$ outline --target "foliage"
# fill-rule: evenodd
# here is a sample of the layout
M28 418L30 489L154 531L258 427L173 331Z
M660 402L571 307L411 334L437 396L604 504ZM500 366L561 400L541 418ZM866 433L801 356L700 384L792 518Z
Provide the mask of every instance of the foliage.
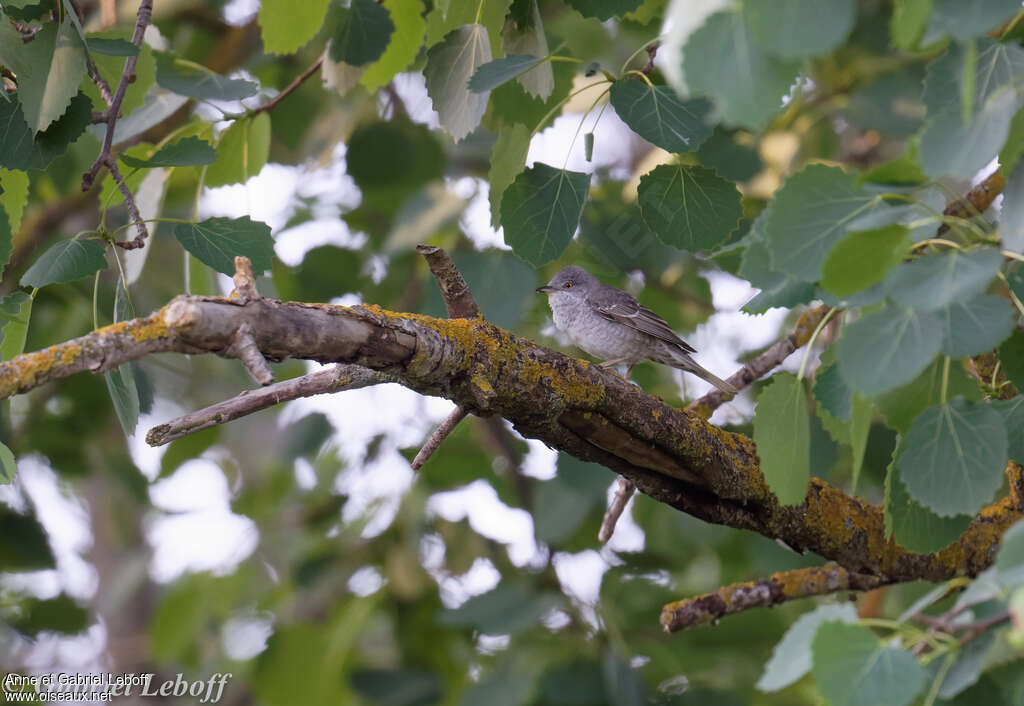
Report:
M488 321L539 339L549 316L533 289L566 263L581 264L617 286L647 282L640 299L680 330L692 330L713 312L708 281L728 273L760 290L742 309L750 315L822 301L834 309L793 366L752 387L757 410L738 404L725 418L757 441L764 479L783 505L799 505L813 476L882 506L891 541L914 552L937 552L956 540L985 505L1004 496L1007 461L1024 462L1024 166L1024 35L1020 3L1001 0L737 0L480 0L265 0L241 28L226 24L220 3L157 3L146 43L132 42L132 22L103 27L98 3L24 0L0 7L0 329L3 360L72 338L100 325L147 313L182 291L214 295L239 254L250 258L264 292L313 302L340 297L438 316L445 311L432 278L410 246L427 241L452 251ZM704 523L641 496L631 506L643 543L606 546L596 598L573 591L574 566L592 559L612 473L562 454L551 477L529 471L537 454L499 420L468 419L400 491L357 496L367 478L415 453L423 414L362 438L360 409L340 423L321 414L256 415L173 442L148 478L122 438L152 424L151 410L201 407L250 385L234 364L196 359L185 368L149 361L47 387L4 404L0 428L0 572L13 576L62 566L21 477L46 464L86 503L102 597L85 607L61 579L0 581L0 661L25 669L27 648L6 635L60 640L102 620L108 644L146 635L146 671L233 672L239 697L266 704L794 703L799 704L1022 703L1024 675L1019 656L1024 580L1024 524L1010 529L986 573L940 586L890 586L883 602L792 604L730 617L715 627L668 637L656 628L660 604L762 574L822 564L821 557L792 557L766 538ZM182 477L200 460L219 479L230 478L230 511L248 524L255 546L207 571L190 570L163 586L143 569L154 550L142 527L171 513L155 501L159 479ZM484 490L531 518L537 552L524 560L465 518L441 514L442 492ZM298 182L280 219L263 223L263 179L285 164ZM646 391L680 405L682 390L669 372L646 363L633 374ZM540 133L565 136L541 159L526 161ZM480 248L487 220L507 248ZM145 248L131 247L137 221L146 222ZM302 373L295 363L279 363L279 380ZM230 637L243 624L267 639ZM1001 211L987 208L1005 181ZM103 95L123 94L119 112Z

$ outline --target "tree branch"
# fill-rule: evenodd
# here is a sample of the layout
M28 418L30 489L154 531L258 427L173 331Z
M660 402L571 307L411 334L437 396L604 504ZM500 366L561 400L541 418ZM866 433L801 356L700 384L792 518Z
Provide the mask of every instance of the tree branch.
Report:
M390 381L387 376L360 366L339 364L329 368L253 390L247 390L235 397L152 428L147 434L146 441L150 446L159 446L207 428L225 423L281 403L299 398L360 388Z
M273 109L284 99L315 73L322 65L324 58L323 54L315 61L275 97L266 103L255 108L249 111L250 115L254 116L262 112L266 112Z
M117 120L120 116L121 108L129 84L135 81L138 58L137 54L126 58L125 65L116 90L107 110L103 113L107 127L100 152L89 171L84 174L82 180L82 191L88 191L92 186L101 167L105 165L122 192L131 218L134 222L137 230L137 237L130 241L124 241L116 243L125 249L133 249L142 247L148 234L145 224L143 223L133 196L120 173L112 153L113 139ZM141 46L146 27L149 25L152 13L153 0L140 0L136 24L131 41L137 48ZM103 86L96 82L102 93Z
M296 358L354 364L375 370L422 394L442 396L476 414L498 414L511 421L518 432L587 461L601 463L630 480L651 497L701 519L778 538L797 549L809 549L843 566L849 573L874 575L883 583L974 575L990 565L1002 532L1024 515L1010 495L983 509L958 541L936 554L914 554L887 537L882 508L845 493L818 479L811 479L805 501L793 506L780 505L760 474L755 446L752 439L716 428L694 413L676 410L610 372L522 339L481 319L443 319L391 312L375 306L346 307L255 299L243 302L237 298L180 296L152 316L105 327L80 338L0 363L0 397L7 397L78 372L106 370L155 352L226 354L235 331L248 322L256 348L269 360ZM1022 486L1020 467L1008 468L1012 486Z
M665 631L670 633L715 622L725 616L757 607L770 607L787 601L832 593L843 590L867 591L892 582L875 575L851 573L837 564L823 567L811 567L776 573L765 579L731 584L708 594L678 601L664 606L661 614L660 621Z

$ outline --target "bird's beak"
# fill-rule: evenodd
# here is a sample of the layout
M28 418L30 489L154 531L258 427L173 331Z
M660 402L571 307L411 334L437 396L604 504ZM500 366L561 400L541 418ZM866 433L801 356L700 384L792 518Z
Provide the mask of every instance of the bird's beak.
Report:
M552 292L557 291L556 288L552 287L548 285L543 285L545 286L538 287L536 290L537 293L542 293L546 294Z

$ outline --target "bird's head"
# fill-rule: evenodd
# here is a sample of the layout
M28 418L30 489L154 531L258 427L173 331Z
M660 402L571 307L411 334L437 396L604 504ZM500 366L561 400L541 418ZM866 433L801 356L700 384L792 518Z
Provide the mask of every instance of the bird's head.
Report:
M597 281L595 277L579 266L568 266L557 272L547 285L537 288L536 292L551 295L556 293L567 295L582 295Z

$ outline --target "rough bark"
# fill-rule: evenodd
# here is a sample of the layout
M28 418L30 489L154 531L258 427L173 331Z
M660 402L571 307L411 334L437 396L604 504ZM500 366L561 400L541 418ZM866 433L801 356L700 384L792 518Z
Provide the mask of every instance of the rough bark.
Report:
M1021 467L1010 464L1011 495L981 511L960 540L940 552L922 555L908 552L886 536L881 508L812 478L803 504L782 507L763 481L753 440L716 428L696 413L674 409L608 371L549 349L478 319L443 319L391 312L375 306L345 307L259 299L180 296L152 316L107 327L80 338L0 364L0 397L7 397L78 372L103 370L157 352L230 354L236 331L247 326L254 345L271 361L291 357L364 366L421 393L448 398L475 415L505 417L521 433L585 460L601 463L637 484L639 489L659 501L707 521L756 532L831 559L852 573L876 576L881 584L921 579L936 581L977 573L991 564L1002 532L1021 517Z

